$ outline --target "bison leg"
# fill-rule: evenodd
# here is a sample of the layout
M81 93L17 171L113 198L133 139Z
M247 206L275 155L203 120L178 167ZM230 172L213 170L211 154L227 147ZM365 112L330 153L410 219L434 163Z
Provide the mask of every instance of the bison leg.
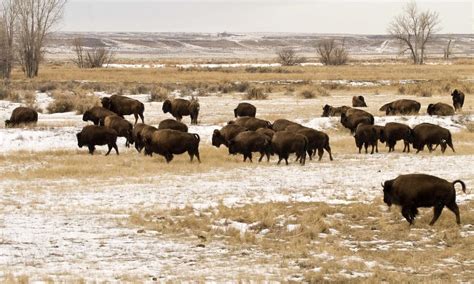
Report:
M323 148L319 148L318 151L318 161L321 161L323 154L324 153ZM332 161L332 158L331 159Z
M365 153L366 154L368 154L368 145L369 147L368 143L364 143Z
M263 152L260 152L260 156L261 155L258 161L259 162L261 162L263 159L265 155L265 152L261 151Z
M372 147L371 150L371 154L374 154L375 149L375 145L373 144L370 146Z
M430 226L434 225L434 224L437 220L441 214L442 210L443 210L444 204L440 203L439 203L435 205L434 209L434 213L433 218L429 224Z
M402 214L409 223L411 225L413 224L413 220L414 220L412 216L410 207L406 206L405 206L403 207L402 208Z
M167 153L164 155L167 163L171 162L173 158L173 154Z
M359 151L359 154L361 154L362 145L358 147Z
M307 152L310 159L311 161L312 159L313 153L313 150L312 149L308 149ZM315 154L317 152L315 151L314 151Z
M453 212L456 216L456 220L457 224L460 224L461 222L460 218L460 214L459 209L456 203L454 202L448 205L446 205L447 208Z
M330 146L328 144L325 148L325 149L328 153L330 157L330 160L333 161L333 159Z
M135 121L134 125L136 125L138 120L138 114L134 113Z
M142 123L144 123L144 118L143 113L139 113L139 115L141 119ZM136 124L136 123L135 122L135 124Z
M93 155L93 154L95 150L95 146L94 145L90 145L88 146L89 152L89 154Z
M447 145L451 148L454 153L455 151L454 146L453 145L451 141L450 141L446 143L448 144Z

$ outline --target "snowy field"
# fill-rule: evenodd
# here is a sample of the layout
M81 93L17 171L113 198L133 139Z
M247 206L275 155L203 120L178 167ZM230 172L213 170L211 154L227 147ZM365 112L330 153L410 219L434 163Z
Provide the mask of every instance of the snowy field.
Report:
M385 103L403 97L383 94L365 96L371 113L376 116L375 123L379 125L394 121L406 123L411 126L424 122L431 122L450 129L454 135L454 145L458 152L409 154L401 153L400 143L396 153L389 154L384 146L379 147L380 153L372 155L357 154L353 140L348 131L341 127L337 118L320 118L323 104L350 105L351 96L343 95L307 100L275 94L267 100L251 102L257 106L257 116L272 121L278 118L288 118L319 130L326 131L330 136L335 160L331 162L325 152L322 162L310 161L303 167L293 162L288 166L277 166L275 158L268 163L243 163L240 157L228 157L225 149L211 147L211 133L233 119L233 109L241 99L240 93L232 95L200 97L200 125L190 127L190 131L201 135L201 164L189 163L187 155L177 158L167 166L162 158L144 158L134 150L125 148L123 138L119 139L120 156L103 157L104 149L100 146L96 156L89 156L86 149L78 149L75 135L86 123L76 113L40 114L38 127L25 129L0 129L0 193L0 277L28 275L30 281L50 279L66 281L82 279L90 281L151 281L196 280L217 281L241 279L301 281L302 269L293 265L280 266L281 256L255 249L230 247L224 242L212 242L202 248L194 237L171 237L152 230L141 231L129 224L130 215L191 206L198 213L221 204L231 207L270 202L320 202L333 206L346 206L352 204L381 204L382 193L380 183L404 173L422 172L433 174L450 180L461 179L468 185L468 194L458 193L458 202L461 206L473 201L474 167L473 141L463 138L474 121L472 107L466 107L464 113L450 117L430 117L425 114L428 102L450 102L450 97L415 98L423 104L419 116L385 116L377 109ZM341 270L335 279L348 279L369 276L384 266L361 259L339 259L335 256L322 254L321 258L337 260L341 265L360 260L366 266L359 275ZM137 95L133 97L145 102L145 122L155 125L169 116L162 113L161 103L147 102L147 95ZM121 168L107 177L99 173L90 178L78 170L83 166L100 171L103 163L103 171ZM10 112L20 104L0 101L0 121L8 119ZM461 235L467 238L474 237L473 223L464 223L459 230ZM47 94L38 94L38 105L44 109L50 100ZM345 238L340 244L350 249L364 244ZM380 240L383 246L405 248L413 246ZM428 240L431 235L425 224L420 224L423 233ZM400 215L392 215L400 218L396 222L404 225ZM328 235L338 235L336 230L330 230ZM463 264L472 270L473 262ZM445 211L453 225L454 221L449 212ZM133 167L143 167L142 173ZM122 176L126 171L134 174ZM96 96L108 96L97 92ZM183 120L189 125L189 117ZM64 168L64 173L55 171ZM235 225L240 230L238 221Z

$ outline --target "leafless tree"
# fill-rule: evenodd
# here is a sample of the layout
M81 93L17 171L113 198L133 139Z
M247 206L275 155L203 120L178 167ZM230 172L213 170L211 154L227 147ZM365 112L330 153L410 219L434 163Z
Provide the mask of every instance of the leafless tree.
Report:
M16 5L14 0L3 0L0 9L1 12L0 17L0 76L4 78L9 78L12 70L14 59L14 36L15 24L17 12Z
M100 68L108 64L112 61L114 55L113 51L105 47L98 47L90 48L86 50L84 46L82 38L75 38L73 41L73 46L76 57L73 61L80 68Z
M317 47L317 52L320 58L320 62L325 65L342 65L347 63L348 59L348 53L346 50L344 45L345 41L343 39L341 46L337 46L335 39L325 39L320 42Z
M61 19L67 0L12 0L16 2L17 14L17 34L19 61L23 70L29 79L38 75L39 65L43 58L45 39L51 31L54 26Z
M291 48L285 48L277 52L278 60L283 66L293 66L302 63L306 61L307 60L303 57L298 56L295 50Z
M452 53L451 50L451 44L452 40L450 38L449 40L446 47L445 47L443 51L444 55L445 56L443 56L445 60L448 60L450 57Z
M390 24L388 28L389 34L394 38L400 41L404 47L401 51L402 54L409 51L414 64L423 64L426 55L425 53L427 44L432 38L434 33L438 32L440 21L438 12L428 11L419 11L416 2L413 0L406 5L402 14L398 15Z

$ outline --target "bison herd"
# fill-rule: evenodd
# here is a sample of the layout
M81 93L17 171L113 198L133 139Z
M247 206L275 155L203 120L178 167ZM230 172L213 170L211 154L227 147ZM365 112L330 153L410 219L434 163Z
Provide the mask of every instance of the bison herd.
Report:
M125 137L127 148L133 143L137 151L150 156L154 153L163 156L168 164L177 155L187 152L191 161L195 158L200 162L199 146L201 138L197 133L188 133L188 127L180 121L185 116L190 116L192 124L198 124L199 102L192 100L177 99L163 101L162 112L171 114L175 119L165 119L156 127L144 123L144 104L134 99L118 95L102 98L102 107L96 106L83 113L83 121L91 121L94 125L86 125L76 136L79 147L87 146L92 155L97 145L108 145L107 156L113 148L118 156L117 137ZM259 162L264 158L268 161L272 155L278 156L278 165L283 159L287 165L290 154L295 154L297 162L304 166L307 155L310 160L318 153L318 160L322 159L324 151L328 153L329 159L333 161L329 137L326 133L317 130L286 119L278 119L272 122L256 117L257 108L250 103L240 103L234 110L235 119L220 129L215 129L212 135L212 145L216 147L225 146L231 155L242 154L244 163L247 159L252 163L252 153L260 153ZM378 141L387 145L389 153L394 151L397 141L403 141L403 152L410 152L410 145L418 152L423 150L425 145L431 153L439 146L443 154L448 146L454 151L451 134L449 130L434 124L422 123L412 128L405 124L393 122L387 123L383 126L374 125L374 116L368 112L354 107L368 107L363 96L353 96L352 107L345 106L335 107L328 105L323 106L323 117L338 116L342 125L352 132L359 154L364 147L366 154L371 146L371 153L378 152ZM458 180L451 182L432 176L421 174L408 174L383 182L384 201L389 207L393 204L401 206L402 214L409 223L413 223L419 207L434 207L434 215L430 225L434 224L445 206L456 214L456 223L460 223L459 210L455 200L455 184L460 183L465 193L466 187L463 181ZM414 100L400 99L383 105L379 110L389 115L406 115L419 113L422 104ZM452 115L457 111L461 110L464 102L464 94L455 89L451 96L454 108L444 103L429 104L426 112L430 115ZM10 119L5 121L5 127L14 127L18 125L38 122L38 114L34 109L19 107L12 112ZM136 118L134 125L125 119L123 115L132 115Z

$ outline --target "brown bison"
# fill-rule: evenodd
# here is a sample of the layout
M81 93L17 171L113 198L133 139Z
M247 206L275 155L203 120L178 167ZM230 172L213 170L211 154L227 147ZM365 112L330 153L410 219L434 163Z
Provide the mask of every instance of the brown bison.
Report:
M457 183L461 184L463 192L466 192L466 187L464 182L460 180L456 180L452 182L434 176L423 174L409 174L405 175L401 175L394 179L385 181L383 185L384 201L389 207L393 204L401 206L401 212L410 225L412 225L418 212L418 207L434 207L434 216L429 224L432 225L436 222L445 206L453 212L456 216L457 225L461 223L459 209L456 203L456 194L454 185Z
M188 128L187 125L179 121L172 119L166 119L162 121L161 121L158 126L158 129L172 129L177 130L183 132L188 132Z
M38 113L34 109L26 107L18 107L13 110L13 111L10 117L10 119L5 121L5 128L19 126L23 124L36 124L38 120Z
M365 111L351 108L352 109L349 109L345 112L341 114L341 119L340 121L342 125L350 130L352 134L356 132L355 131L358 125L362 123L363 124L373 125L374 123L374 119L373 115Z
M277 132L280 131L284 131L288 126L293 125L299 125L301 124L285 119L278 119L274 121L271 128L272 129Z
M326 104L323 108L323 110L322 117L341 116L341 114L346 112L346 111L351 108L349 106L333 107L329 105Z
M363 124L362 123L357 126L354 136L356 146L359 150L359 155L363 146L365 148L365 152L367 155L368 151L368 147L371 146L371 154L373 154L377 146L377 142L379 138L377 135L377 131L375 127L373 125Z
M248 158L252 163L252 152L260 152L260 156L259 161L260 163L264 156L267 156L267 161L269 161L271 152L271 139L267 135L258 133L255 131L245 131L238 134L232 139L228 143L229 154L243 154L244 158L244 163Z
M164 156L168 164L173 158L173 154L181 154L187 151L190 157L191 163L195 155L200 163L199 148L200 138L198 134L192 133L185 133L180 131L169 129L164 129L153 132L150 137L145 139L145 147L146 153L150 154L155 153Z
M272 140L274 133L275 135L275 131L271 129L267 128L259 128L255 131L258 133L263 134L269 137L271 141L271 138Z
M133 134L133 126L130 122L125 119L121 117L116 115L111 115L113 116L107 116L104 120L104 126L107 127L114 129L117 133L117 136L126 138L126 147L129 147L129 145L134 143Z
M314 128L305 127L301 125L291 125L286 128L286 131L292 132L303 135L308 139L307 153L311 160L315 156L317 151L319 157L318 161L321 161L325 149L328 153L331 161L333 160L331 149L329 142L329 137L326 133L313 129Z
M140 153L145 146L145 143L146 139L150 138L153 132L157 131L159 130L155 127L148 125L140 123L138 123L133 129L133 136L135 144L135 149ZM147 153L145 148L145 155L149 155L152 153Z
M183 116L191 116L191 124L198 125L198 118L200 107L198 101L193 99L191 101L183 99L174 99L172 100L164 100L162 107L162 111L165 113L169 113L179 121L181 121Z
M278 165L284 158L287 166L288 164L289 153L295 153L301 165L305 164L306 157L306 153L308 148L308 139L303 135L287 131L280 131L275 133L271 141L272 152L273 152L279 156Z
M270 122L269 121L256 118L252 117L239 117L235 121L231 121L227 124L234 124L242 126L246 128L249 130L255 131L259 128L272 128L272 126Z
M119 156L118 148L116 144L117 137L117 133L114 129L101 126L91 125L83 127L82 131L76 134L79 149L83 147L83 146L87 146L91 155L94 153L96 145L108 145L108 152L106 153L106 157L110 152L113 147Z
M465 95L464 93L456 89L455 89L451 95L452 97L453 105L456 111L461 111L464 103Z
M414 100L405 99L401 99L386 104L382 106L379 110L380 111L385 111L386 115L399 115L418 114L420 109L421 109L421 104L418 102Z
M434 150L432 145L441 145L441 150L443 154L448 146L455 152L452 141L452 137L449 130L434 124L428 123L423 123L418 125L413 128L413 148L417 149L417 153L423 150L426 145L431 153Z
M139 116L144 124L144 115L143 117L144 109L144 104L137 100L129 98L125 96L119 95L113 95L111 96L102 98L101 102L103 107L113 112L122 117L125 115L129 115L133 114L135 118L135 124L137 124L138 118Z
M252 104L243 102L238 104L237 108L234 109L234 114L235 118L240 117L246 116L251 117L255 117L256 115L256 107L253 105Z
M91 121L95 124L93 125L98 125L103 124L103 120L108 116L117 115L116 113L109 110L103 107L97 106L96 106L84 112L83 117L83 121Z
M212 145L219 148L221 146L219 145L224 145L228 148L228 142L241 132L247 131L247 128L244 127L236 124L228 124L219 130L217 129L214 130L212 138Z
M378 136L378 141L380 141L382 143L386 142L385 141L383 137L383 134L384 126L375 125L373 126L376 132L377 138ZM376 143L376 153L378 153L378 143Z
M367 105L363 96L353 96L352 99L352 107L367 107Z
M455 111L454 108L447 104L443 103L437 103L435 104L429 104L427 108L427 113L432 116L434 115L443 116L447 116L454 115Z
M409 154L410 150L410 143L413 143L413 130L407 125L401 123L391 122L386 124L383 130L382 137L383 141L382 142L386 141L388 147L390 152L394 151L394 148L398 140L404 140L404 147L403 152L407 151Z

